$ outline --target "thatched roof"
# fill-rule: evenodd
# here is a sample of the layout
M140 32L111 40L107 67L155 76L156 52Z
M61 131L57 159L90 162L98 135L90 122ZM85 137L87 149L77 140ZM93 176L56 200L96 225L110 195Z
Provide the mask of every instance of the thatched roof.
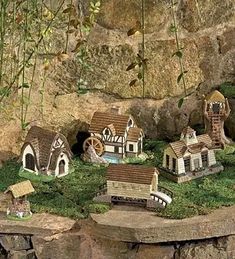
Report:
M54 167L55 154L59 154L58 155L62 152L68 153L69 159L72 155L72 153L69 146L67 139L62 134L45 129L41 128L37 126L32 126L34 127L31 127L26 137L25 142L25 143L22 148L21 153L22 154L24 150L25 147L29 144L31 145L35 153L36 159L36 165L38 169L45 168L52 169L51 167L55 168ZM50 161L50 157L52 150L52 146L55 141L60 138L63 142L65 147L63 148L57 147L53 152L55 153L53 159L53 164L47 165Z
M30 181L29 180L25 181L9 186L7 190L4 192L7 193L11 192L14 198L18 198L34 192L35 191Z
M220 102L225 103L225 97L217 90L215 90L208 95L207 96L206 98L207 102L213 102L211 103L216 102Z

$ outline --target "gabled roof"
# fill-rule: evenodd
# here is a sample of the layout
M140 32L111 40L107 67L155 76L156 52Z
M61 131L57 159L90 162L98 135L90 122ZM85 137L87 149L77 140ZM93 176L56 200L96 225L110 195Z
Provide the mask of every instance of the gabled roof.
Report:
M212 91L210 94L208 94L206 98L207 102L223 102L224 104L225 100L225 97L217 90Z
M7 190L6 189L5 193L11 192L14 198L18 198L34 192L35 191L30 181L28 180L26 181L25 181L9 186Z
M122 115L113 113L103 112L95 112L92 118L91 123L89 128L89 132L97 133L102 134L103 129L106 127L107 127L112 124L115 131L116 135L120 136L124 136L127 126L128 122L131 117L132 116L126 115Z
M107 171L107 176L106 176L108 181L128 182L131 183L143 184L150 185L152 181L153 176L155 172L158 173L157 169L154 167L148 167L140 165L119 164L110 164Z
M38 169L40 169L43 167L47 168L50 159L50 155L52 150L52 146L55 140L59 138L64 142L65 148L71 158L72 154L68 143L67 140L62 134L51 131L37 126L33 126L29 130L25 140L25 143L22 148L21 153L22 153L25 147L29 144L31 145L35 152L37 165ZM60 154L59 150L63 150L59 147L56 152Z
M191 134L195 132L194 128L193 130L189 125L188 127L184 128L182 132L183 135L186 135Z
M207 147L209 150L212 146L212 141L209 135L208 134L205 134L197 136L198 142L199 143L192 144L188 146L187 146L183 140L177 141L169 144L172 149L178 158L183 157L183 156L186 152L187 151L191 153L199 153L205 147Z
M134 142L138 141L139 138L142 133L142 129L137 127L133 127L128 130L127 140L130 141L134 141Z

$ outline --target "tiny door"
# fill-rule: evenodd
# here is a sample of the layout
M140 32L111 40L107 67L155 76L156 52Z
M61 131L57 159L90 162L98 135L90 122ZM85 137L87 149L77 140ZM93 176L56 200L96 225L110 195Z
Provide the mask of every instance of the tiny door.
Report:
M62 159L59 163L59 175L61 175L65 173L65 161L63 160Z
M199 159L194 159L194 169L196 169L200 168L200 166Z

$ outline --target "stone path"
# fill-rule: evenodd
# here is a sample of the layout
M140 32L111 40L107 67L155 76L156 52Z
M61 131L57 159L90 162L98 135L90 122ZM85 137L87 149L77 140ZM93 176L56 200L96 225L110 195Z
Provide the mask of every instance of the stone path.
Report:
M154 243L174 241L192 240L196 240L214 237L225 236L235 234L235 206L219 209L208 215L202 216L198 216L181 220L175 220L158 217L154 212L147 211L143 209L125 206L114 206L113 209L104 214L93 214L91 215L94 225L94 233L99 236L114 240L131 242Z

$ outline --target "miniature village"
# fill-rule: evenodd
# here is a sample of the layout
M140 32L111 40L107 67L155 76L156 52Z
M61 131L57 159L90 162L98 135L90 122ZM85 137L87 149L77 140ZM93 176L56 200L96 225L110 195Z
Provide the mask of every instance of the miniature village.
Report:
M74 156L65 135L37 126L33 126L29 129L24 141L17 164L18 172L13 172L16 176L17 181L6 188L0 202L5 202L5 212L8 218L20 220L30 219L32 212L30 206L30 199L34 211L47 211L76 218L83 217L91 212L100 213L112 209L112 206L122 204L144 208L154 211L159 215L175 218L187 217L196 212L174 214L174 209L178 207L176 202L181 202L178 197L179 193L174 193L175 186L179 185L185 188L198 179L200 182L196 188L202 188L203 184L213 183L215 179L224 178L227 173L222 160L218 161L218 155L231 147L233 153L232 143L225 135L223 126L230 113L230 108L227 100L219 91L215 90L206 97L202 108L205 119L205 133L199 134L189 126L185 127L176 142L165 143L163 148L159 149L158 144L152 148L156 150L151 157L148 150L144 151L144 131L138 127L134 119L131 115L120 113L120 107L113 106L105 112L95 111L91 121L86 138L82 144L83 152L79 157ZM60 185L66 182L67 177L69 185L62 194L55 196ZM78 201L76 207L68 198L74 190L78 196L73 198ZM60 207L63 203L72 207L65 214ZM220 205L221 199L216 205L216 197L212 197L215 203L210 207L215 208ZM230 200L223 199L221 205L230 205ZM45 206L51 200L55 204L50 208ZM156 164L156 158L161 156L161 160ZM212 209L204 207L203 213ZM41 199L41 207L38 203L39 198ZM202 190L206 196L206 190Z

